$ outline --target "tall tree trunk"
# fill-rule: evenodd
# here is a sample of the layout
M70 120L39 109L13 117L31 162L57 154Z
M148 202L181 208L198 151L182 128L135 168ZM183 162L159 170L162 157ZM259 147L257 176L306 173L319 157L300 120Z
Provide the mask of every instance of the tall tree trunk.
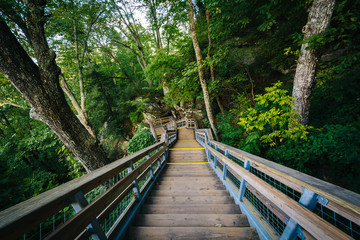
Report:
M294 109L299 116L298 122L303 125L308 124L312 90L315 76L318 57L315 49L306 49L309 45L309 43L303 43L301 47L301 55L298 62L294 79L293 93L294 101L293 99ZM314 0L309 12L307 24L303 27L304 39L305 40L314 35L323 33L329 25L335 3L335 0Z
M212 39L211 37L210 20L210 11L208 10L206 10L206 16L208 32L208 49L207 56L209 60L211 56ZM210 65L210 69L211 81L213 82L215 81L215 77L214 66L213 64ZM224 110L224 109L221 103L220 99L218 95L215 96L219 108L221 112Z
M88 132L75 115L67 103L59 82L60 69L57 65L55 60L56 56L55 52L50 49L46 40L44 27L45 21L44 12L46 1L27 0L27 24L35 56L36 56L38 65L35 64L14 36L5 22L0 19L0 70L10 81L32 106L30 113L32 117L42 121L48 125L74 154L83 165L86 170L90 171L105 165L108 161L106 155L96 139L92 136Z
M199 77L204 97L205 106L208 118L216 140L218 140L217 130L216 127L215 120L212 109L211 104L209 93L204 73L204 68L201 51L200 49L196 31L195 26L193 7L192 1L191 0L187 0L188 10L188 14L190 30L192 40L194 49L196 55Z

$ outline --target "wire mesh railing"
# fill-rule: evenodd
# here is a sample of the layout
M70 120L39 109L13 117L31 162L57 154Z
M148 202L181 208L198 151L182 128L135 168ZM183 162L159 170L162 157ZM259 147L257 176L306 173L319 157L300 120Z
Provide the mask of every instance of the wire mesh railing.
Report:
M172 144L176 139L176 134L164 132L165 141L153 145L122 159L108 165L99 170L83 176L68 183L51 190L11 208L5 210L0 213L0 226L1 234L8 239L44 239L48 237L53 237L60 233L64 234L64 238L75 238L75 236L92 239L91 235L95 235L102 234L107 237L113 237L115 230L119 232L119 224L130 209L134 209L138 207L138 196L143 199L150 186L153 182L154 177L158 175L166 160L168 148L168 144ZM96 218L83 219L83 221L78 221L80 225L70 225L77 219L82 219L82 214L76 214L76 211L88 211ZM35 208L30 211L20 211L23 209L30 209ZM24 219L35 219L35 221L28 221ZM8 217L15 214L16 218ZM99 208L106 205L105 209ZM100 229L101 233L96 232ZM82 227L85 221L86 225Z
M210 139L206 130L196 130L196 138L199 143L206 148L208 159L219 177L224 175L224 165L227 165L227 161L235 164L245 170L250 174L258 179L257 181L261 181L285 195L294 201L301 203L305 201L302 198L307 189L303 190L303 186L298 186L294 187L298 181L293 182L290 184L284 175L278 176L276 171L271 171L270 167L263 168L255 159L252 163L248 155L244 156L238 154L236 149L227 146L216 142ZM287 228L287 221L291 218L271 201L264 196L260 191L255 190L235 171L227 167L225 173L225 178L223 182L234 198L241 198L235 200L239 202L246 203L245 205L257 212L254 216L261 216L258 222L263 226L266 225L271 227L272 231L270 235L276 238L288 232ZM314 194L318 203L313 214L320 217L343 232L348 235L342 235L335 229L327 225L329 229L341 235L345 239L351 236L353 239L360 239L359 232L360 228L357 222L344 216L332 209L334 204L328 204L328 200L320 195ZM305 236L302 230L294 235L298 238ZM354 193L351 194L360 200L359 196ZM243 180L246 184L241 184ZM310 234L306 230L305 234ZM342 212L347 213L344 209ZM225 162L221 160L227 159Z

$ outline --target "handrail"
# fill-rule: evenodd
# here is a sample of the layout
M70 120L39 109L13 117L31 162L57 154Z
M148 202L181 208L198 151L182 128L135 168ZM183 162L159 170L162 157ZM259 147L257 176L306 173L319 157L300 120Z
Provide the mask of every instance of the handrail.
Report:
M296 237L299 234L311 235L316 238L321 239L350 239L352 238L313 212L312 211L316 205L326 208L358 225L360 224L360 195L342 188L289 168L224 144L213 140L210 129L196 130L196 140L206 148L208 159L217 174L240 206L244 208L247 213L251 207L248 200L244 197L245 191L249 191L276 216L287 225L283 232L277 232L282 235L283 239L295 239L289 237L291 234ZM271 181L277 181L293 191L297 191L301 195L299 203L277 189L274 186L270 181L263 180L272 179ZM308 196L311 192L313 193L312 206L311 207L304 204L305 195ZM267 224L260 219L254 221L258 228ZM273 234L268 231L263 235L263 239L274 238ZM299 232L297 223L303 228L303 232ZM249 214L256 218L254 216L259 214ZM266 231L264 227L261 231ZM308 209L302 205L308 206ZM291 225L294 225L291 231ZM236 182L239 183L237 187Z
M0 212L0 234L3 239L16 239L35 227L48 218L71 204L78 213L50 235L48 238L56 238L68 239L65 237L74 238L78 235L89 225L92 233L97 235L97 239L104 239L115 236L115 231L109 231L107 235L98 232L99 220L104 220L124 197L132 190L137 194L137 200L140 200L139 196L143 193L150 184L156 174L158 174L164 165L167 158L168 147L176 141L176 133L169 133L165 131L160 142L139 151L133 154L116 161L83 176L61 185L57 187ZM89 204L85 199L84 194L102 185L109 180L115 182L113 186L107 186L106 192ZM113 178L123 172L125 176L116 182ZM137 181L144 181L143 185L140 189L137 185ZM132 201L127 209L134 205L135 206L136 201ZM134 168L133 164L141 163L138 167ZM145 158L145 162L138 162Z

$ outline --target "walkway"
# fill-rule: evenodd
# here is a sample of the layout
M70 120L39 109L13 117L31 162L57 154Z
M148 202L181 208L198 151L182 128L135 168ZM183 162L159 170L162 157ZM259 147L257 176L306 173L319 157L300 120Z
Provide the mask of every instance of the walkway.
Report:
M259 239L255 229L250 227L247 219L245 215L241 214L240 208L236 205L212 170L206 160L205 152L201 145L196 142L193 129L179 128L178 142L170 149L170 159L167 166L151 193L147 201L142 208L141 212L137 215L133 226L129 231L129 239L184 239L188 240L193 239Z

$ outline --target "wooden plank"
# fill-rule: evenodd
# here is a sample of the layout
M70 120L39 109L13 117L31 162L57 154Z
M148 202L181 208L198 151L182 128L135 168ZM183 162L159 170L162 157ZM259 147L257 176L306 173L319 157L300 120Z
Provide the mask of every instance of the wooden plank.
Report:
M210 185L206 186L202 185L194 184L192 185L160 185L154 186L153 190L166 190L170 191L175 190L189 191L190 190L225 190L225 187L222 185Z
M340 230L324 220L312 212L301 205L297 202L288 197L262 180L238 165L218 152L212 149L209 150L220 158L227 163L228 167L233 169L235 171L247 181L251 185L265 197L270 200L273 204L282 210L287 215L292 218L312 235L316 238L321 239L352 239L352 238Z
M239 206L232 204L197 204L191 205L187 204L167 205L156 205L144 204L141 211L142 213L151 214L179 214L184 213L201 214L205 213L220 214L240 214L241 212Z
M128 188L137 177L148 168L148 166L160 156L166 149L164 146L162 149L152 156L138 167L136 168L112 187L77 214L48 236L46 239L73 239L93 220L110 204L114 201L115 198Z
M347 218L360 226L360 195L330 183L321 180L311 176L262 158L240 150L212 140L212 143L224 146L230 151L230 154L242 159L251 161L262 171L272 172L275 176L280 176L276 179L288 186L296 188L298 191L302 192L301 188L303 187L320 195L329 200L327 207L333 210L344 217Z
M259 238L254 228L246 227L241 228L235 227L175 227L177 228L169 227L159 227L155 228L147 227L131 227L129 233L129 239L140 239L155 240L162 239L191 240L203 240L207 239L216 240L222 240L226 239L229 240L250 239L255 240Z
M279 218L282 222L286 224L286 220L290 219L289 218L286 214L277 207L269 200L266 198L258 191L250 185L248 183L247 189L256 196L265 206ZM266 219L267 221L270 219Z
M227 196L229 195L227 191L223 190L207 190L189 191L185 191L187 192L182 191L178 191L174 190L170 192L168 191L158 190L155 190L151 191L151 196L190 196L194 195L203 196Z
M102 184L109 179L127 168L130 161L136 162L164 143L160 142L146 148L126 157L116 161L83 176L68 182L41 194L33 198L27 200L0 212L0 232L2 236L6 236L10 239L18 238L24 233L39 225L43 221L70 204L71 203L67 200L76 193L80 191L86 193L89 191Z
M224 227L249 227L249 223L246 216L242 214L139 214L136 218L134 222L136 227L137 226L166 227L217 227L215 226Z
M149 198L147 201L148 204L225 204L234 203L234 201L229 195L227 196L211 196L210 198L207 196L162 196L156 197L154 196Z

